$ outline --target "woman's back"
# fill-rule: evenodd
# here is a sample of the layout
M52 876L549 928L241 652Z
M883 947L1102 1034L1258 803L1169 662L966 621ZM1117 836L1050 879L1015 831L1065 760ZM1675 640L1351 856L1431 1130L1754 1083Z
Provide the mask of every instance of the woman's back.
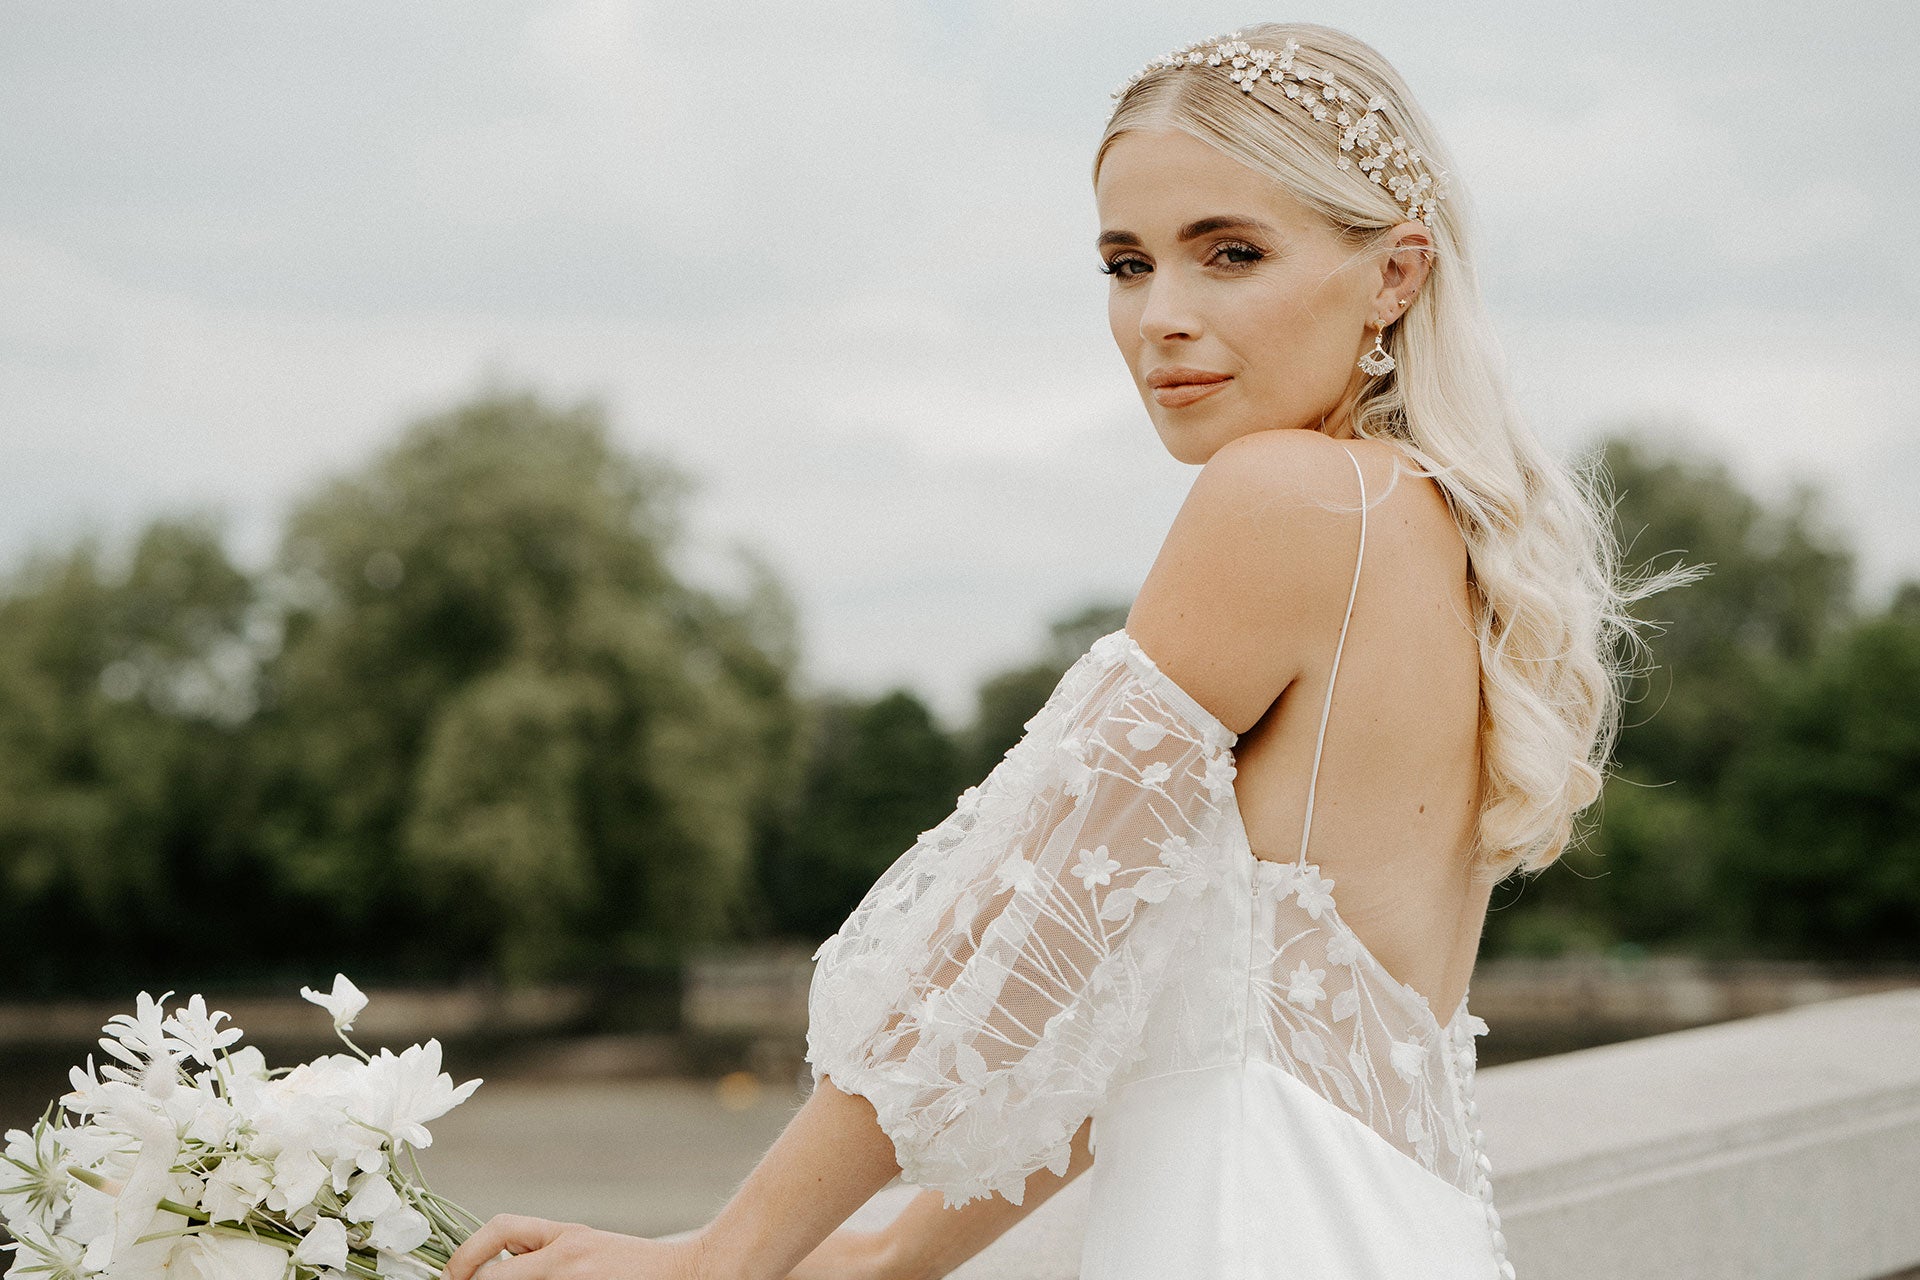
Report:
M1365 551L1341 641L1341 614L1301 619L1320 638L1316 656L1235 746L1236 790L1251 849L1260 858L1288 864L1299 856L1312 779L1312 817L1305 857L1338 883L1340 913L1385 969L1442 1014L1458 1006L1470 980L1492 886L1473 884L1468 865L1479 795L1479 651L1469 606L1466 548L1437 484L1405 470L1398 451L1389 444L1349 439L1328 445L1347 450L1365 473L1370 506ZM1323 711L1328 712L1317 776L1313 762ZM1337 647L1340 662L1329 709L1326 696ZM1337 575L1351 585L1355 562L1350 556ZM1357 483L1349 499L1327 494L1327 501L1358 505ZM1352 556L1359 554L1357 515Z

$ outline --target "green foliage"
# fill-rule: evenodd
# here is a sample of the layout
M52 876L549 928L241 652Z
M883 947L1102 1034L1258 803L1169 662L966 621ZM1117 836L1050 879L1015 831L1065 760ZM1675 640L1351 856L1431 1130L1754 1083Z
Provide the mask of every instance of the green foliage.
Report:
M526 395L492 395L417 424L369 467L328 484L292 514L279 569L291 607L284 645L268 668L260 735L263 842L297 888L333 912L395 937L418 937L436 953L486 957L512 979L670 961L724 934L790 742L791 610L764 573L744 603L728 604L679 581L669 567L688 481L661 459L615 451L597 406L555 410Z
M782 934L820 939L834 932L877 877L928 829L951 813L960 792L977 779L963 773L957 746L917 696L896 689L870 701L829 694L816 702L810 722L804 781L789 823L768 842L761 878L773 925Z
M1663 625L1649 641L1653 671L1629 683L1624 723L1593 835L1546 874L1496 895L1487 935L1490 951L1539 952L1572 947L1651 945L1710 954L1772 954L1841 960L1867 957L1920 959L1920 851L1905 833L1920 797L1920 765L1907 745L1920 729L1920 684L1908 646L1920 609L1920 586L1906 588L1883 618L1859 618L1852 605L1853 556L1821 520L1816 492L1802 484L1774 508L1743 492L1719 462L1622 434L1604 442L1602 455L1616 496L1615 528L1630 561L1672 553L1713 567L1706 579L1644 602L1647 619Z
M1782 682L1762 711L1763 730L1729 766L1724 799L1730 835L1714 889L1738 912L1732 928L1764 953L1872 960L1920 960L1920 616L1903 609L1862 624Z
M1734 749L1756 730L1756 709L1765 689L1785 671L1809 660L1826 638L1849 621L1854 571L1852 554L1821 521L1818 494L1803 482L1778 508L1770 508L1740 488L1723 462L1670 447L1661 451L1634 434L1607 439L1600 453L1618 498L1613 525L1629 562L1672 554L1712 568L1704 579L1640 603L1642 620L1666 625L1652 646L1659 669L1650 677L1630 682L1624 731L1615 753L1621 767L1700 788L1711 788Z
M262 966L305 974L340 964L375 980L481 973L513 980L657 969L736 929L754 852L795 786L798 710L790 691L797 647L791 602L762 561L743 555L747 590L729 600L684 584L671 567L688 480L661 459L617 450L596 405L555 408L528 394L489 394L415 424L367 466L324 483L293 510L276 564L253 578L229 564L208 522L159 520L143 535L124 569L107 567L93 544L27 562L0 593L0 885L18 922L0 933L0 960L21 991L68 992L140 972L221 979Z
M92 538L63 553L30 556L0 589L0 897L7 905L7 927L0 930L0 967L20 989L70 989L164 956L207 955L202 937L175 938L170 924L188 909L219 912L243 905L252 886L232 868L234 833L224 806L252 696L248 633L254 600L253 584L225 558L215 522L205 516L156 521L121 563L109 563Z

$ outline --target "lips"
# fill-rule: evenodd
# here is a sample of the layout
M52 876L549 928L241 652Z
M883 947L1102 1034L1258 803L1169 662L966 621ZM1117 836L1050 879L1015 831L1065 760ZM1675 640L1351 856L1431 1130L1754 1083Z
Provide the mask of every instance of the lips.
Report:
M1177 384L1171 384L1154 389L1152 393L1157 403L1163 407L1172 408L1185 407L1209 396L1228 384L1229 378L1221 378L1213 381Z
M1146 380L1156 402L1163 407L1176 408L1194 403L1212 394L1231 380L1230 375L1182 366L1165 366L1150 371Z
M1150 389L1158 390L1164 387L1213 383L1227 380L1229 375L1183 366L1162 366L1149 371L1145 381Z

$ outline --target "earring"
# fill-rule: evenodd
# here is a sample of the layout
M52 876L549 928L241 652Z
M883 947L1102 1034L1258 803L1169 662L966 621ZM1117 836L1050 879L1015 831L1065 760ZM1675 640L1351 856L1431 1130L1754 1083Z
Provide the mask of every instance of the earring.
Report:
M1379 328L1376 333L1375 347L1359 359L1358 368L1368 375L1378 377L1391 372L1396 366L1396 361L1383 345L1384 328Z

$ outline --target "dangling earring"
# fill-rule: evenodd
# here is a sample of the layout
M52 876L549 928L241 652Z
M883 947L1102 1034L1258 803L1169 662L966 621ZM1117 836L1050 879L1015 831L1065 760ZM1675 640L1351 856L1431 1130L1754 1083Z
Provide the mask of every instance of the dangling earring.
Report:
M1376 340L1374 348L1359 359L1357 368L1371 376L1382 376L1392 371L1396 366L1396 361L1383 346L1384 326L1376 331Z

